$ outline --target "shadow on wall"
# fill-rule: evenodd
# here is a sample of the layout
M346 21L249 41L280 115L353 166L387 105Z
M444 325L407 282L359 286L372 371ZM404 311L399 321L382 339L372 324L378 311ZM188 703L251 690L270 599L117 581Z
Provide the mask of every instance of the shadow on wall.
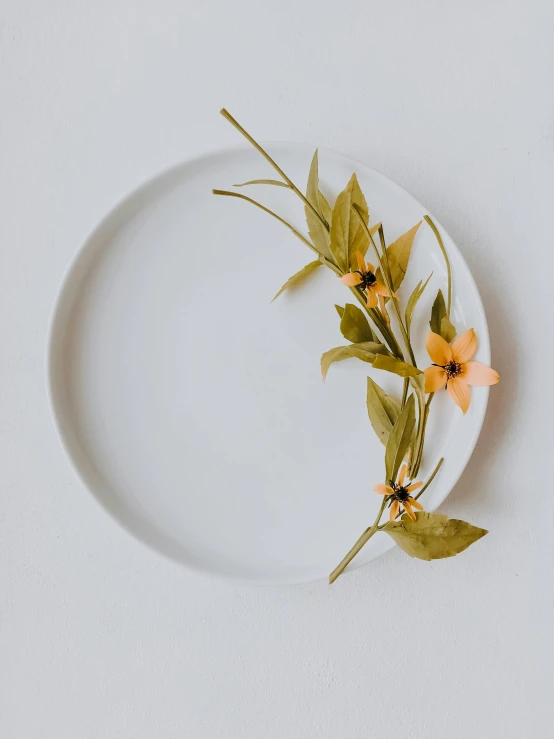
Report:
M520 353L513 351L513 337L517 334L513 321L513 305L510 304L511 296L497 281L486 277L487 271L482 268L474 269L470 255L464 254L477 284L485 308L491 341L491 364L500 374L500 383L490 389L488 406L484 423L477 445L469 463L445 504L454 502L477 506L481 500L490 511L491 498L487 496L487 488L483 486L483 480L488 477L497 464L503 434L510 433L510 429L515 429L516 399L519 391L518 384L521 375L518 364L524 360ZM454 234L455 243L464 244L464 234Z

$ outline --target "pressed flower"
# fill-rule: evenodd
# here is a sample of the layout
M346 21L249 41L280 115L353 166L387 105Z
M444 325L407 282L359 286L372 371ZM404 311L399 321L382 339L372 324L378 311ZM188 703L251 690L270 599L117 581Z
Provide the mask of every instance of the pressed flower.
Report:
M390 510L389 518L393 522L402 507L412 520L417 520L413 508L423 511L423 506L409 494L422 487L423 482L413 482L406 484L405 480L407 472L407 465L403 463L399 472L397 482L390 480L388 484L376 484L373 491L382 495L390 496L389 502Z
M342 283L349 286L359 286L365 291L367 299L367 308L375 308L378 303L378 296L390 297L390 292L386 286L378 282L375 273L375 267L369 262L366 263L362 254L357 250L356 255L358 266L358 270L347 273L341 278ZM391 297L398 299L394 292Z
M450 396L465 414L469 407L471 398L469 386L490 386L499 382L499 374L491 368L477 361L471 361L477 349L477 338L474 329L470 329L458 337L450 346L440 335L430 331L426 340L426 348L432 361L433 365L424 370L426 378L425 392L430 393L435 392L445 386Z

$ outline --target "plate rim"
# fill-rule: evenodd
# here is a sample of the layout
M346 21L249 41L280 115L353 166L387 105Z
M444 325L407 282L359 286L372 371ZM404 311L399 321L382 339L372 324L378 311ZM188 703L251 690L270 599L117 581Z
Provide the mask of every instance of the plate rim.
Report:
M126 204L147 190L154 182L165 178L185 167L213 158L243 151L251 151L252 147L243 143L207 149L202 153L185 158L148 176L135 187L126 191L91 229L75 251L64 270L53 300L46 336L45 374L47 399L55 432L63 452L79 482L100 509L106 513L109 519L134 540L150 551L198 576L253 587L283 587L324 581L325 576L307 580L303 577L278 579L250 578L226 574L197 565L193 560L187 561L177 558L140 535L125 520L114 513L100 496L93 490L73 453L67 436L56 397L54 370L55 358L54 346L63 312L63 305L73 276L83 256L105 224ZM305 151L319 151L339 158L353 166L368 170L379 179L409 199L431 218L439 230L448 237L451 246L464 266L467 277L474 288L478 309L482 317L484 332L480 334L480 347L485 363L490 364L491 358L489 326L481 295L475 279L460 249L441 222L420 201L401 185L379 170L359 160L328 147L317 147L305 142L294 142L282 140L260 141L266 147L283 146ZM449 496L464 472L474 451L482 429L488 406L489 388L483 387L479 416L474 419L474 430L466 448L466 453L460 460L457 473L452 478L450 485L431 510L436 510ZM398 545L389 539L386 548L367 561L354 561L349 564L343 575L368 565Z

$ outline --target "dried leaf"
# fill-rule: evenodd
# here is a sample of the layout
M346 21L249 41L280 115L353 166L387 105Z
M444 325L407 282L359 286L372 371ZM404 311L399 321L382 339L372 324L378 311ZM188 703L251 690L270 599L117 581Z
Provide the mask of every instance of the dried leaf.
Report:
M414 522L405 513L399 521L387 523L383 528L406 553L413 557L428 561L453 556L463 551L476 541L488 533L487 531L460 520L450 519L445 515L436 513L418 512Z
M329 244L329 233L325 227L309 207L305 205L305 212L309 234L313 244L320 254L331 260L332 256ZM316 148L311 164L307 183L306 198L323 218L324 217L320 206L320 198L318 168L318 151Z
M386 446L391 432L401 410L400 403L389 395L368 376L367 389L367 408L370 422L375 432L382 443Z
M405 313L405 317L406 329L409 337L410 333L411 323L414 311L416 306L432 276L432 272L424 284L421 280L414 289L407 302Z
M325 380L329 368L332 363L344 360L353 357L357 358L365 362L372 363L379 354L389 352L384 345L376 342L366 342L363 343L337 347L330 350L324 353L321 358L321 368L323 379Z
M290 186L286 183L281 181L270 179L257 179L242 183L238 183L233 186L236 187L243 187L249 185L254 185L261 184L277 186L286 188L290 190Z
M408 364L389 355L383 356L377 356L373 365L377 369L381 369L398 375L405 378L408 377L414 377L417 375L422 374L420 370L412 365Z
M290 278L287 281L281 288L274 297L271 302L275 301L282 293L288 289L295 288L299 286L314 272L316 268L322 265L322 261L315 260L304 267L298 272Z
M354 343L367 342L377 342L378 340L371 328L367 319L362 310L353 304L346 304L344 311L341 317L341 321L340 328L341 332L346 339Z
M356 205L366 224L369 218L367 203L358 183L357 176L353 174L346 188L338 195L333 209L330 234L330 248L337 265L345 272L352 268L357 270L356 251L366 254L368 244L368 239L356 215L352 214L351 205Z
M332 209L322 192L318 188L318 199L319 211L328 224L332 223L331 222L332 214Z
M455 339L457 333L455 328L448 318L446 316L441 319L441 328L440 333L443 338L449 343Z
M409 380L410 385L415 389L416 395L416 400L418 407L418 414L425 413L424 407L425 401L425 385L426 379L425 375L422 371L421 373L410 377ZM417 429L414 429L413 436L404 459L408 467L410 474L412 473L412 463L417 440Z
M432 307L430 326L432 331L442 336L447 342L451 342L456 337L456 330L448 318L443 294L441 290L439 290Z
M416 422L415 400L413 394L411 394L399 415L390 434L386 446L385 455L386 481L396 480L397 474L401 464L405 457L411 444Z
M410 383L421 396L424 396L425 383L426 381L425 374L422 372L418 374L409 378Z
M421 221L387 247L386 251L391 273L392 288L396 292L402 283L407 270L412 247L415 236L421 224ZM384 283L383 277L380 268L376 273L377 281Z

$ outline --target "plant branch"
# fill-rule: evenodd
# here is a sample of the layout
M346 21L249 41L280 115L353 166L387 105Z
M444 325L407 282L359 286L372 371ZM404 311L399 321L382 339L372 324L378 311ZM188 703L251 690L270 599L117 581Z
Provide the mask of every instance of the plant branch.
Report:
M216 195L232 197L244 200L256 206L276 219L293 232L295 236L301 240L308 247L317 254L320 261L332 270L339 276L343 274L335 265L324 257L305 237L283 218L266 207L257 201L245 195L231 191L213 189L212 193Z
M376 245L362 215L359 211L356 205L352 204L351 208L357 216L361 225L372 245L388 289L391 297L391 302L396 313L402 334L413 366L417 367L413 351L402 320L397 302L393 297L393 291L392 286L387 273L389 269L388 256L385 249L385 257L387 269L385 269L385 265L382 260Z
M439 470L444 461L444 458L441 458L429 478L417 494L418 495L413 496L415 500L419 499L432 482ZM399 512L395 519L395 520L399 518L404 512ZM384 525L378 527L378 530L382 530L386 524L382 524Z
M383 526L380 526L379 523L390 496L383 496L383 500L376 518L372 526L366 529L351 549L329 576L329 583L332 584L340 575L348 565L359 552L376 531L382 530ZM429 486L432 482L439 470L445 458L441 458L431 475L425 484L414 498L418 499Z
M446 250L441 237L435 225L429 216L425 214L424 218L433 231L443 255L446 264L447 272L447 304L446 308L449 321L450 319L452 292L452 283L451 268L448 256L447 255Z
M314 214L328 232L328 225L317 210L294 184L277 164L261 146L231 115L224 107L220 112L222 116L232 124L258 151L272 166L295 193Z
M429 414L429 410L434 394L430 393L427 398L424 411L423 424L421 434L418 438L418 443L416 449L415 463L413 469L413 474L417 475L421 464L424 442L426 427Z
M329 576L329 584L331 584L337 579L347 566L358 553L377 530L381 517L386 505L387 500L387 496L383 496L383 500L376 518L372 526L365 530L354 545L340 563Z
M324 257L302 234L283 218L268 208L252 198L237 192L224 190L214 189L212 194L223 196L238 198L254 205L277 220L285 226L305 245L317 254L320 261L338 276L341 277L343 273L334 263ZM355 287L351 287L351 292L361 304L379 331L380 331L393 354L398 355L400 351L396 340L392 334L383 323L378 312L367 308L366 301L362 293Z

